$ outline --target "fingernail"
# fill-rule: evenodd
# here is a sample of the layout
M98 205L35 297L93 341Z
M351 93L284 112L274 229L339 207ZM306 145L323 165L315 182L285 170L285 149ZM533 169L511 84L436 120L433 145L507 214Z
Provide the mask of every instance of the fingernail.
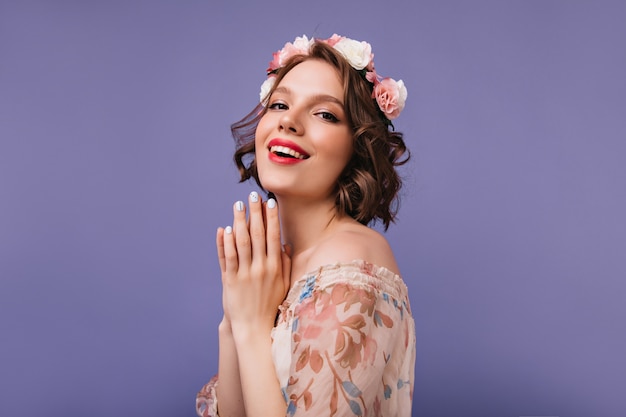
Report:
M252 191L250 194L250 198L251 202L255 203L259 201L259 196L257 192L256 191Z
M271 208L275 208L276 206L276 201L272 198L270 198L267 202L267 207Z
M231 226L227 226L224 231L225 231L226 234L231 234L232 232L232 228Z
M235 207L237 211L243 211L244 207L244 205L242 201L238 201L235 203Z

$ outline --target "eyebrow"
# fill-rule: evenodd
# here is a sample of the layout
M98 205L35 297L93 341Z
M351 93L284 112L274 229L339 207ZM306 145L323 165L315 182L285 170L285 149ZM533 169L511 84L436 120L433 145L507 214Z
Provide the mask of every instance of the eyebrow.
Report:
M309 100L313 102L331 102L335 103L339 105L343 108L344 105L342 101L331 95L325 94L318 94L311 96ZM293 94L289 88L282 86L278 86L274 91L274 93L281 93L289 95Z

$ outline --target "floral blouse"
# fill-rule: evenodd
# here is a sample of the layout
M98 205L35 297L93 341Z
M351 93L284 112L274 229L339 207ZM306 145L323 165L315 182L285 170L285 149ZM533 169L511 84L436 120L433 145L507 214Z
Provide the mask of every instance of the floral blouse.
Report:
M307 274L295 283L280 308L276 325L272 331L272 353L277 374L287 406L286 416L334 416L339 417L358 416L407 417L411 415L415 357L415 326L411 314L406 286L400 277L389 270L360 260L349 263L323 266L313 273ZM218 417L215 389L219 382L216 374L197 394L196 409L199 417Z

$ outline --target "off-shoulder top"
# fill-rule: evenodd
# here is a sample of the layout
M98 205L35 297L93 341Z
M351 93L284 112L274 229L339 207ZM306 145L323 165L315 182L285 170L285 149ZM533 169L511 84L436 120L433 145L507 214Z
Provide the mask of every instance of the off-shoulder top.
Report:
M311 273L306 274L293 285L279 309L279 314L271 335L273 360L287 408L286 416L328 416L345 417L360 416L407 417L411 415L415 358L415 327L409 304L407 288L401 277L387 269L361 260L324 266ZM196 410L200 417L218 416L215 389L219 382L217 374L201 389L196 398Z

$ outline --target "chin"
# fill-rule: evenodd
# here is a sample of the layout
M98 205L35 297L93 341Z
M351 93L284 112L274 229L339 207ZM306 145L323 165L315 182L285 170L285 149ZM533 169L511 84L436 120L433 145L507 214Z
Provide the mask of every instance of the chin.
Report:
M294 195L294 191L296 191L300 188L295 184L275 179L274 181L270 180L260 181L262 187L267 193L271 193L277 196Z

